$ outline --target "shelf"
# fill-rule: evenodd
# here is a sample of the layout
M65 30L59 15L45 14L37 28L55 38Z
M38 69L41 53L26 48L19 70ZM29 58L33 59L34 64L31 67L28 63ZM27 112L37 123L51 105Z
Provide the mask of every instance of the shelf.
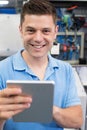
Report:
M80 57L78 58L83 58L84 56L84 32L77 32L77 36L81 36L80 51ZM76 34L73 32L66 32L68 33L62 32L58 32L58 36L62 35L62 36L66 35L67 36L71 36L69 35L73 36ZM74 61L73 63L75 63Z
M69 32L69 30L66 34L67 35L75 35L75 32ZM82 35L84 38L84 32L77 32L77 35ZM58 32L58 35L65 35L65 33L66 32Z
M82 7L87 8L87 0L61 0L63 1L59 0L50 0L50 2L52 2L55 6L56 7L60 7L64 8L69 7L73 5L77 5L78 7Z

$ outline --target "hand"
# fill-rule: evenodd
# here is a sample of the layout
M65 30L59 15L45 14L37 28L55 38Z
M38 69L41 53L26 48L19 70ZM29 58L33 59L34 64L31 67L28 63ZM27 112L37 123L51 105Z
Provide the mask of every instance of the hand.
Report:
M23 111L24 109L29 108L32 102L32 100L31 96L23 94L21 88L17 87L8 87L5 89L0 91L0 121L2 121L6 120L10 118L14 115L18 113Z

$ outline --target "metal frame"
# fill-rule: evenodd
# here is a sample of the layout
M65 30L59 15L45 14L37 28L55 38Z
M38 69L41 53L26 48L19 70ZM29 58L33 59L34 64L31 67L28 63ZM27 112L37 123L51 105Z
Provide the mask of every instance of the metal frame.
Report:
M77 32L77 36L81 36L81 42L80 53L80 57L79 58L84 58L84 32ZM71 64L78 64L79 63L79 59L77 60L75 60L67 61ZM58 32L58 35L65 35L65 32ZM67 32L67 35L74 35L74 32Z

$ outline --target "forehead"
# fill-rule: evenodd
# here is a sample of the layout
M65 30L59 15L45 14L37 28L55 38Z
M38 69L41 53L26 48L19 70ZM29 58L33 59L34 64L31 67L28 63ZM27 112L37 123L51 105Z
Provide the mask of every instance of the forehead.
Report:
M34 26L49 26L47 25L51 26L55 26L53 19L54 18L50 15L25 15L23 24L25 25Z

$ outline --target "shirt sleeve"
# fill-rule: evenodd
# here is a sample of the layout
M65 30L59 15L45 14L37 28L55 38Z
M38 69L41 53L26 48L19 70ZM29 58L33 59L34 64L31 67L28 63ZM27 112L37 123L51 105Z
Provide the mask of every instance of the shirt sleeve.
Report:
M67 83L68 81L68 87L66 99L66 103L65 106L67 107L75 105L80 105L81 104L80 97L78 95L77 88L76 81L73 69L70 65L70 67L68 72L67 81L68 79Z

